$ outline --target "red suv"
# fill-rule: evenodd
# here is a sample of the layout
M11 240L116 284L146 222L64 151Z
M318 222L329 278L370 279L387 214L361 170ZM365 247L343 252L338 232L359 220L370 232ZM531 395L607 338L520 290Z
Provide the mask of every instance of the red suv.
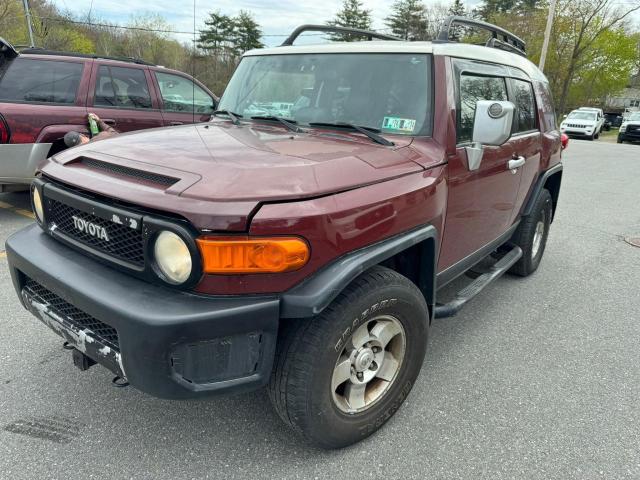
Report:
M243 392L268 385L272 403L282 419L311 442L330 448L348 445L373 433L394 414L408 395L423 364L432 319L452 316L501 274L530 275L539 267L558 201L562 174L561 139L545 75L523 56L524 42L500 28L481 23L494 34L488 46L465 45L446 41L452 23L479 23L454 17L445 24L440 42L407 42L371 32L322 26L300 27L282 47L247 52L238 66L211 122L124 135L65 151L47 160L31 191L37 223L11 236L5 247L14 284L24 306L65 340L76 365L85 370L97 362L116 374L115 381L163 398L184 399L225 392ZM383 41L291 46L298 34L315 29L377 37ZM437 303L439 289L468 272L471 277L450 301Z
M46 158L64 149L63 136L70 131L87 132L87 113L93 112L120 132L206 121L215 109L218 101L217 97L198 81L183 73L136 60L116 59L77 54L71 54L34 49L23 50L19 53L7 42L0 38L0 191L9 184L28 184L33 179L37 166Z

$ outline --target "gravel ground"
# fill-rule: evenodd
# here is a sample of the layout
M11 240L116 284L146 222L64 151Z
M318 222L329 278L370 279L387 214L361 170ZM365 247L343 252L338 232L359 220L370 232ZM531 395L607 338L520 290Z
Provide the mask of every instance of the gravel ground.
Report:
M623 242L624 235L640 235L640 147L573 140L565 156L565 170L559 210L553 225L545 257L539 271L529 279L501 278L473 301L456 318L436 321L422 373L405 405L383 429L368 440L341 451L322 451L307 447L275 418L264 391L237 397L221 397L205 401L172 402L155 399L133 390L112 388L110 373L99 367L84 373L74 368L59 339L20 307L10 282L6 261L0 257L0 434L0 479L126 478L147 479L351 478L534 479L640 479L640 326L640 250ZM31 220L4 204L29 208L25 194L0 195L0 243Z

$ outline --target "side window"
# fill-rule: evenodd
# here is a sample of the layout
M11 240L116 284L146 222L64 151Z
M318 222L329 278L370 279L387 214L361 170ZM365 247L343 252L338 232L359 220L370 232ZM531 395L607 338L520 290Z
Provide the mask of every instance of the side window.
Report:
M191 80L181 76L159 72L154 72L159 85L163 101L163 110L173 112L180 112L191 113L193 112L206 114L214 112L215 106L213 98Z
M557 129L556 116L552 97L548 83L539 82L535 82L534 85L538 98L540 106L543 112L543 118L542 116L544 131L551 131Z
M152 104L146 77L142 69L120 67L100 66L97 79L94 106L112 107L134 109L152 109Z
M516 79L512 79L512 84L514 88L514 102L516 105L516 132L526 132L536 129L536 113L535 102L531 84L526 81Z
M17 58L9 63L4 73L0 72L0 101L17 102L51 103L58 104L74 104L77 92L82 75L83 63L64 62L58 61Z
M488 100L505 101L508 99L505 79L501 77L483 76L468 74L462 74L460 80L460 108L458 114L458 124L457 128L458 136L458 143L466 142L472 140L476 106L476 103L481 100Z

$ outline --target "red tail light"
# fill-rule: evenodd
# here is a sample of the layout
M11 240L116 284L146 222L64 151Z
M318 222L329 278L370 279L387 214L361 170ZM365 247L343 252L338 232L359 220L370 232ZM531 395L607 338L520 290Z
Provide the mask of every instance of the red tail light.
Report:
M2 115L0 115L0 144L4 144L9 143L10 137L10 131L7 123Z

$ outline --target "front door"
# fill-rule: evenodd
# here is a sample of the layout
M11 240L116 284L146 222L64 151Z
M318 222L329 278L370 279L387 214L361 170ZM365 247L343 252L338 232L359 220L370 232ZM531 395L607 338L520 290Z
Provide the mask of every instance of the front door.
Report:
M162 113L165 125L170 126L208 121L215 109L216 100L188 77L171 73L152 71L160 93Z
M485 71L482 64L474 63L471 69L455 69L457 77L457 146L455 155L449 158L449 187L447 211L438 269L444 282L451 277L446 271L453 272L468 259L507 232L511 226L521 177L521 169L509 169L509 162L518 156L512 140L498 147L485 146L481 164L477 170L469 170L465 146L470 146L474 125L476 103L481 100L509 101L508 80L497 68L489 65Z

